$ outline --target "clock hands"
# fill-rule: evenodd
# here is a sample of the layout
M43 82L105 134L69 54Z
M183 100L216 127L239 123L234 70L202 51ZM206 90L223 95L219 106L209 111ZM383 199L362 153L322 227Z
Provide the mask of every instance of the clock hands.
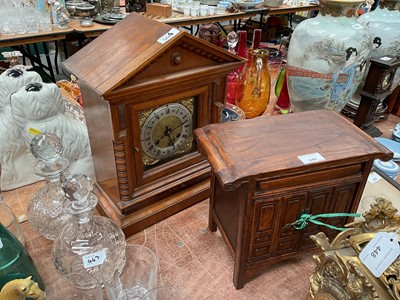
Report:
M175 144L174 146L175 141L176 140L172 139L171 134L177 129L181 127L186 123L189 121L187 120L186 120L174 128L169 128L167 124L167 127L166 125L163 134L164 135L157 140L155 140L156 145L158 145L163 138L168 137L169 141L169 146L171 146L174 148L175 148Z
M188 120L183 121L185 122L181 122L181 124L177 126L173 129L172 128L171 133L177 129L181 127L186 123L187 123Z

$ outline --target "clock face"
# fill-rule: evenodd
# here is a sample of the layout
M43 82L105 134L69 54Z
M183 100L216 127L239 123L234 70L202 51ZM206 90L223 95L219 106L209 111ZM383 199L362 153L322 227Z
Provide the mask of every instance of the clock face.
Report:
M192 130L193 132L193 111L194 99L190 98L179 102L170 103L148 110L141 112L142 117L141 132L141 144L143 152L143 162L145 166L150 166L160 161L175 157L192 149L193 141Z
M382 89L387 89L390 85L392 77L392 73L390 71L389 73L385 74L382 81Z

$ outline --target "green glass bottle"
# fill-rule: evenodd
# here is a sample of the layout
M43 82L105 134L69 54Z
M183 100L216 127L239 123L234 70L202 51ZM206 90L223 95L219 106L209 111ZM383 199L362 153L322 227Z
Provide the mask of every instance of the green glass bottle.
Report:
M45 288L43 281L30 256L21 243L15 236L0 223L0 290L8 282L14 279L23 279L32 276L32 280L37 283L43 292Z

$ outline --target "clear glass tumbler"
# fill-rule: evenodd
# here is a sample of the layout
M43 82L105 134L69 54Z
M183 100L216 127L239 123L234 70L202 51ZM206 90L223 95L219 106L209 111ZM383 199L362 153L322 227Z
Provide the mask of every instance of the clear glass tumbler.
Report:
M49 11L44 10L42 11L38 11L36 12L39 23L39 30L45 32L52 31L52 25L50 13Z
M90 284L89 286L82 285L78 286L73 283L80 282L82 283L87 282L87 277L90 276L88 273L81 274L77 273L71 273L58 278L52 283L47 286L45 291L46 295L46 300L103 300L103 294L101 284L94 285ZM97 282L95 278L92 278L91 282Z
M139 300L148 292L157 287L158 265L158 261L157 257L151 249L141 245L128 244L126 247L125 265L121 272L116 271L111 281L103 280L109 300Z
M193 299L187 294L187 292L177 287L173 286L162 286L154 289L145 294L141 299L142 300L189 300Z

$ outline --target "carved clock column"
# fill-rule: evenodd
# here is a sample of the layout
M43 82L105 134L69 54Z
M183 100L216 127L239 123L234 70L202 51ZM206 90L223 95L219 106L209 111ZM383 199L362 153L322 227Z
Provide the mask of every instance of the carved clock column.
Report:
M71 57L65 63L65 67L78 78L81 89L96 175L97 187L101 194L99 210L119 223L127 237L209 196L209 164L200 154L192 134L193 130L219 121L219 108L212 103L224 100L228 74L243 64L244 60L212 44L170 26L143 16L133 13L104 33Z

